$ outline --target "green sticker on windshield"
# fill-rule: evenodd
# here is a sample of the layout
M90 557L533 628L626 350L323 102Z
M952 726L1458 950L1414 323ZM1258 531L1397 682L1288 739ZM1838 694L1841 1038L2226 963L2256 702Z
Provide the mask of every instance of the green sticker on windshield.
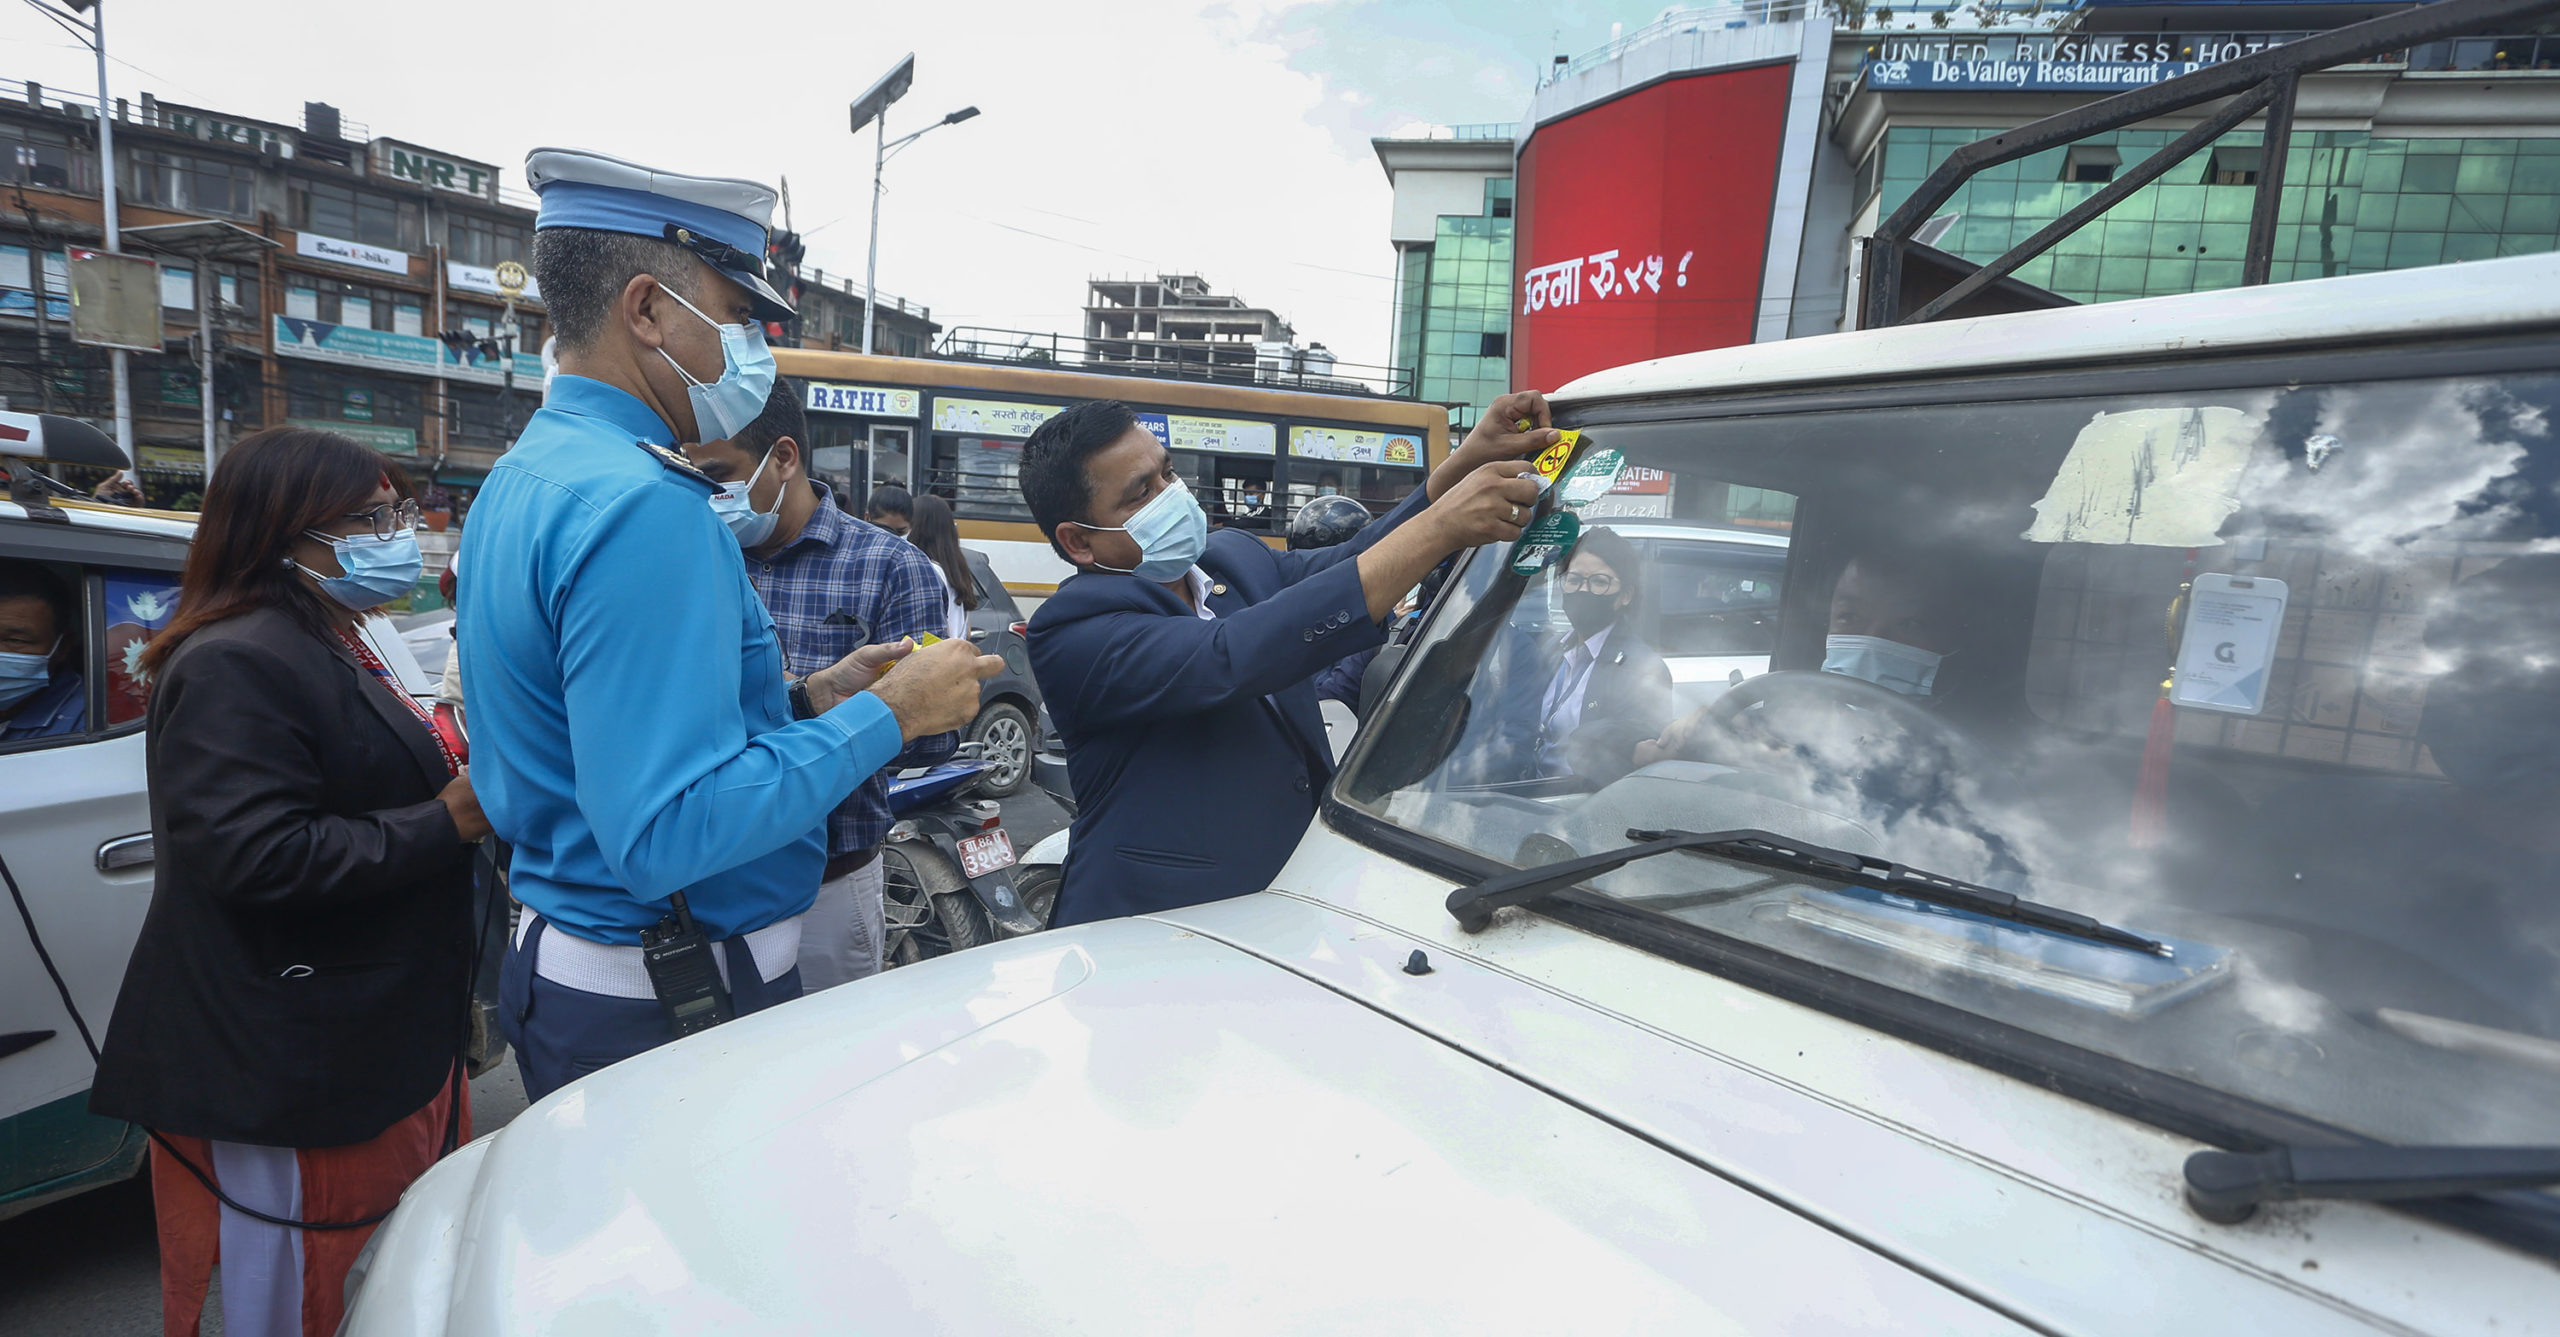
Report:
M1564 506L1578 507L1606 495L1615 484L1624 464L1623 452L1605 448L1591 450L1564 475L1560 484L1560 501Z
M1511 571L1524 576L1534 576L1569 553L1579 537L1581 526L1578 516L1569 511L1558 510L1534 522L1516 543L1509 559Z

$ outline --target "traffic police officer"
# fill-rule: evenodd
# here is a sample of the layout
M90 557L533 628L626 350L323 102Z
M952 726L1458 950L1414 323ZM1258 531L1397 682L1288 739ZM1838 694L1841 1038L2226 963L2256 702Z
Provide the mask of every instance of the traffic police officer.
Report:
M793 315L762 272L774 192L759 183L667 173L591 153L542 149L527 157L527 178L540 197L532 263L557 341L559 368L537 413L480 491L462 542L473 591L461 604L457 643L470 689L476 787L495 830L513 845L512 892L527 907L502 971L503 1019L530 1097L714 1020L797 997L797 929L822 880L825 816L910 739L963 727L978 707L978 682L1002 664L954 641L898 658L907 645L873 647L787 683L770 618L748 582L738 543L708 503L716 487L667 447L733 435L759 413L775 373L760 323Z

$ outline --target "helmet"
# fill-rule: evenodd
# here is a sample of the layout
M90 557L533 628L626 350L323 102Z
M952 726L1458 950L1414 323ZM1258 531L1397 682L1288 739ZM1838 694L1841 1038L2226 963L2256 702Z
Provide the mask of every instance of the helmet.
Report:
M1288 546L1293 551L1325 548L1348 541L1371 520L1367 509L1354 499L1339 494L1316 497L1299 509L1288 527Z

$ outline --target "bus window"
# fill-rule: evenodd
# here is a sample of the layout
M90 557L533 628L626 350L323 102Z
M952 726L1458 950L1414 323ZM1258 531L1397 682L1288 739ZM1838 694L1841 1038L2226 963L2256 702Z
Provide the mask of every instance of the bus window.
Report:
M1273 469L1269 461L1210 457L1210 471L1201 490L1201 499L1214 524L1260 534L1271 533L1285 525L1271 475Z
M1320 495L1347 495L1359 501L1374 515L1385 515L1425 480L1422 472L1414 469L1338 463L1327 461L1295 460L1288 462L1285 513L1281 521Z
M903 428L875 427L871 428L870 443L872 482L876 485L908 486L910 474L909 448L910 430Z
M802 442L806 454L808 471L814 480L825 484L841 506L858 511L869 491L859 428L853 424L814 414L807 421L807 439Z
M960 518L1027 520L1032 518L1019 493L1018 480L1022 441L936 433L933 437L932 469L922 482L925 489L950 501Z

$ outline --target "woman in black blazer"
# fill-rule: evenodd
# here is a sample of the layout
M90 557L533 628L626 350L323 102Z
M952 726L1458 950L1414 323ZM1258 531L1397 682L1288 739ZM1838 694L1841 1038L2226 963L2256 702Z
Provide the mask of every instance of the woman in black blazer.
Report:
M177 619L150 645L147 756L157 873L153 901L125 975L90 1098L93 1111L150 1128L167 1330L193 1333L218 1250L228 1333L332 1333L338 1322L344 1276L378 1216L439 1156L470 1134L460 1065L468 1005L469 843L488 833L463 766L357 631L367 610L406 593L418 574L414 503L402 500L378 454L335 433L277 428L243 439L220 462L184 572ZM215 1189L230 1203L273 1220L216 1209Z

